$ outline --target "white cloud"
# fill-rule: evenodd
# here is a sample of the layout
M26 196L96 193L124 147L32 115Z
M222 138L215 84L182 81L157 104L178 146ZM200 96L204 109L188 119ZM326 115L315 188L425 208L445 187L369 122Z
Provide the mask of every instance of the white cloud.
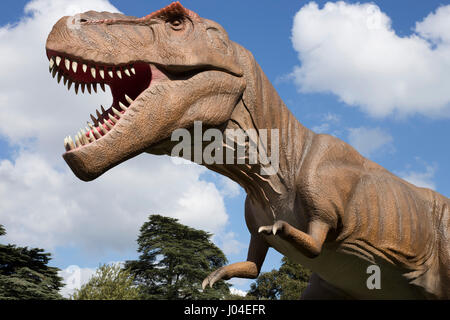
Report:
M227 232L229 233L222 234L219 236L217 240L221 243L221 248L223 251L225 255L239 254L243 250L247 249L247 245L242 243L235 239L236 238L236 234L232 232Z
M321 134L328 133L330 129L330 124L328 123L322 123L319 125L313 126L312 129L315 132L319 134Z
M64 287L58 292L64 297L69 298L77 290L81 288L81 286L87 283L96 272L98 270L95 268L81 268L75 265L72 265L58 272L58 275L63 278Z
M135 247L135 242L140 227L147 219L150 214L161 214L177 218L184 224L214 233L221 233L228 220L222 196L213 184L199 179L200 174L207 169L194 165L173 165L165 158L154 158L149 155L142 155L115 169L96 180L87 184L75 178L69 170L58 171L49 164L39 154L23 152L14 162L7 160L0 161L0 219L7 229L6 240L17 244L43 247L49 250L58 246L81 245L84 250L96 251L111 250L124 250Z
M236 295L244 297L247 295L247 292L242 290L231 287L230 289L230 293L234 295Z
M227 283L231 284L233 287L230 288L230 291L234 294L245 296L247 293L248 288L249 290L251 283L254 281L250 279L238 278L233 278L229 280L227 280Z
M348 137L349 143L363 155L367 157L372 156L383 148L387 146L392 146L391 144L393 140L392 136L388 133L379 128L372 128L361 127L357 128L350 128Z
M412 170L408 171L405 171L398 173L400 177L409 182L419 187L428 188L436 190L436 186L434 181L436 170L436 166L426 165L425 167L425 171L416 171Z
M228 177L217 174L215 175L218 177L220 188L221 195L232 198L237 196L240 195L242 189L239 184L228 178Z
M196 165L176 165L165 157L142 155L111 170L95 181L87 183L78 180L67 167L62 158L64 136L79 131L79 126L87 120L87 116L100 104L106 104L112 100L110 94L86 95L77 96L56 82L48 73L48 62L45 52L45 40L53 25L60 17L89 10L106 11L118 11L106 0L83 0L75 2L67 0L34 0L26 6L26 16L16 24L0 27L0 68L6 76L0 78L0 135L20 150L12 160L0 159L0 223L5 225L7 232L6 241L22 245L41 247L51 250L57 247L75 246L91 252L127 250L136 246L135 242L140 227L150 214L156 213L178 218L184 224L219 234L224 232L229 218L224 203L224 196L213 183L202 180L200 176L206 169Z
M358 107L373 116L380 117L392 114L405 115L418 113L430 116L448 116L450 108L450 36L450 5L441 7L437 11L416 24L415 31L411 36L399 37L392 28L390 18L374 4L350 4L340 1L336 3L327 2L322 9L314 2L307 4L298 11L295 17L292 32L292 42L302 64L294 68L293 75L300 92L332 92L347 104Z
M322 134L328 133L336 136L339 132L338 130L334 130L332 133L331 130L332 126L337 126L340 122L340 116L336 114L329 112L321 115L321 123L312 127L312 130L317 133Z
M416 31L423 37L430 40L437 44L442 43L450 43L450 5L442 6L437 9L436 12L429 14L423 21L416 23Z

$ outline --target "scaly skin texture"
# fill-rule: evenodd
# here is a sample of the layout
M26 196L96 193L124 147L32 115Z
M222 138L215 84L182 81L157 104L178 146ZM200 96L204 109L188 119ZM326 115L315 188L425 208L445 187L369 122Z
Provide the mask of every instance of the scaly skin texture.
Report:
M88 12L75 17L64 17L56 23L48 38L46 49L52 74L79 88L91 90L98 84L110 86L114 99L113 106L92 117L94 125L77 135L75 142L70 138L66 138L64 159L80 179L90 181L122 162L143 152L170 155L175 144L170 138L173 131L179 128L192 130L195 121L202 121L204 128L257 130L278 129L280 144L270 136L263 149L270 150L275 144L279 155L279 170L273 175L261 175L262 164L203 164L208 168L234 180L246 190L245 218L251 235L247 261L226 266L214 272L204 280L203 286L212 285L218 280L236 277L257 278L269 246L314 271L310 284L303 295L305 299L335 298L342 299L450 299L450 244L449 240L450 200L434 191L417 187L399 178L361 155L345 142L328 135L316 134L299 123L284 104L249 51L231 41L221 26L184 8L178 2L173 4L140 19L119 14ZM367 289L367 267L376 263L381 269L381 289Z

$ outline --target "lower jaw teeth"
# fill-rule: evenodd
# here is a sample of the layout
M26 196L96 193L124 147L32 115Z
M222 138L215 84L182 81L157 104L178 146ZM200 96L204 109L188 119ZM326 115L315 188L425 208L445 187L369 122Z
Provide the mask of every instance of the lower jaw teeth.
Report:
M122 110L122 112L118 111L116 108L112 107L111 110L113 114L106 112L103 106L101 106L102 114L96 109L97 118L91 114L91 118L94 123L94 125L88 122L89 128L86 128L86 132L83 128L75 135L75 141L69 136L64 139L64 144L66 151L69 151L89 144L101 138L107 134L120 119L127 110L128 108L126 105L119 101L119 106ZM126 101L131 105L134 101L126 95L125 96Z

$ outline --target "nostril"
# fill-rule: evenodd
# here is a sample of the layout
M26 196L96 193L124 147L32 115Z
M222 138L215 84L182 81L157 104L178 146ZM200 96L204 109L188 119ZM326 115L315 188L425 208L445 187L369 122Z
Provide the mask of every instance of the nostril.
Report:
M79 20L79 21L83 23L88 21L89 20L83 18Z

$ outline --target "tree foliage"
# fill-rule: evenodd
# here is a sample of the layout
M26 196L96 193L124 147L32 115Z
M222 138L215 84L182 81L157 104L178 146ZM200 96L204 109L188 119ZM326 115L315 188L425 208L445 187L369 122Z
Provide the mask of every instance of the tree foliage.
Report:
M300 299L302 293L308 283L311 272L299 264L294 263L290 261L284 256L282 259L282 265L279 270L273 270L269 272L262 273L254 283L252 283L246 298L252 297L256 299L267 299L296 300Z
M58 292L63 285L62 278L58 276L58 269L47 265L50 260L50 253L45 253L43 249L36 248L20 247L10 244L6 245L0 244L0 300L43 299L63 299ZM7 234L4 227L0 225L0 236Z
M217 282L213 288L201 290L201 284L204 278L208 276L210 272L226 264L226 258L222 251L210 241L211 235L206 232L188 227L179 223L174 219L153 214L142 227L137 241L138 245L139 259L135 261L127 261L125 265L135 277L135 284L139 285L142 289L144 299L222 299L229 294L229 286L223 281Z
M85 284L78 290L76 290L72 297L75 300L135 300L140 299L140 289L133 284L133 277L128 270L124 269L118 264L113 264L109 265L105 264L98 268L95 275Z

